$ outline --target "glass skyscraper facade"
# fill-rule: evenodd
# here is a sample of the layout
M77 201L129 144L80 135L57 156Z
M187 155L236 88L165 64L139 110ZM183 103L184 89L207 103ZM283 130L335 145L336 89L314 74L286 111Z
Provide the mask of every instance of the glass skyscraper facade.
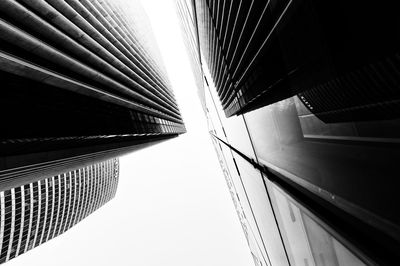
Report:
M399 260L400 236L400 219L395 196L399 185L397 161L400 156L399 90L400 82L398 58L399 17L393 13L394 6L377 4L370 1L327 1L319 3L307 0L291 1L200 1L178 0L177 5L192 55L197 53L202 71L194 67L194 75L202 74L203 82L197 86L202 92L201 99L208 121L210 135L216 150L256 265L390 265Z
M117 189L119 173L119 166L118 159L110 159L106 161L98 162L84 167L42 179L0 192L0 263L6 262L34 248L63 233L106 203L114 197Z

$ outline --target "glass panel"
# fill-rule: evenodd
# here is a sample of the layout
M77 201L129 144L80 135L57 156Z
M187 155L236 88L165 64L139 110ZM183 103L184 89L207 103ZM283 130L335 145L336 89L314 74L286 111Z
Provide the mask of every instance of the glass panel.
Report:
M261 176L260 172L253 167L253 166L239 156L234 155L240 173L241 183L236 185L241 187L244 195L239 194L241 197L241 202L245 202L243 205L253 233L259 235L260 240L259 244L262 250L265 254L266 260L270 261L272 265L277 265L281 266L285 265L289 265L287 259L282 241L281 240L270 201Z
M251 143L244 120L242 116L238 116L227 118L226 117L219 100L214 87L211 87L211 93L215 103L215 108L213 105L213 110L218 113L221 120L228 140L230 145L231 145L243 153L250 157L255 157L255 155ZM207 90L206 95L207 93L206 99L211 99L210 94L210 90L206 89ZM211 117L212 121L215 123L220 120L216 117ZM224 140L226 138L221 138Z
M314 265L333 266L366 265L343 244L324 228L323 223L312 218L304 208L270 182L268 183L271 194L272 200L279 225L291 263L294 265Z
M332 240L334 244L334 248L337 255L339 265L353 265L351 266L366 265L363 263L356 257L346 248L339 242L335 239L332 239Z
M243 209L248 207L245 201L246 197L242 192L241 185L236 181L239 181L238 173L233 163L233 159L230 153L229 149L225 148L221 145L213 137L213 143L215 148L218 155L219 161L224 174L225 179L227 183L231 196L233 202L238 216L249 247L254 260L256 265L271 265L267 261L260 247L261 240L259 235L255 234L252 228L255 223L249 224L253 221L251 217L251 213L247 212ZM251 221L249 222L246 216L249 215ZM242 198L242 201L239 199ZM239 193L241 194L239 197ZM241 206L244 205L245 207Z
M205 90L205 99L207 114L208 129L214 134L216 134L219 138L224 139L225 139L224 135L220 121L220 118L218 117L218 113L216 109L208 89L206 87Z
M326 191L330 201L332 196L341 201L343 208L354 215L364 215L358 217L366 221L374 218L373 224L385 229L388 220L394 224L400 224L400 214L392 203L392 195L397 194L397 188L400 184L400 180L391 178L397 171L398 158L400 158L400 150L397 145L400 141L400 123L396 120L368 121L359 121L343 123L325 123L307 109L296 96L251 112L244 114L259 161L269 167L311 190L320 196L325 197L320 191ZM376 180L383 178L390 178L390 182L379 182L380 189L376 190ZM374 213L374 217L369 216L368 211Z
M255 156L247 130L242 116L230 117L232 118L227 119L224 117L222 118L224 126L229 142L229 144L248 156L254 158Z

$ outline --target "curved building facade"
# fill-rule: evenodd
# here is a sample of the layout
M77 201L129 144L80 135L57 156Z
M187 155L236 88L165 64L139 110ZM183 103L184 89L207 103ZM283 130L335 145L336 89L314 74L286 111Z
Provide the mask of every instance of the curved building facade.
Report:
M21 185L26 183L28 172L54 175L74 167L80 167L79 163L112 158L173 137L186 132L149 23L138 1L58 1L0 0L0 80L3 89L0 99L0 113L8 113L0 118L0 124L5 125L0 132L0 185L3 189L19 186L14 181L21 180Z
M138 1L94 0L15 0L0 1L0 82L2 90L0 101L1 124L0 137L0 202L1 206L0 263L5 262L61 234L101 206L115 195L118 181L118 162L117 157L175 137L186 131L154 37L148 20Z
M114 197L117 189L119 173L119 167L118 158L95 163L82 168L76 169L54 176L42 179L0 192L0 263L6 262L60 235L105 204Z

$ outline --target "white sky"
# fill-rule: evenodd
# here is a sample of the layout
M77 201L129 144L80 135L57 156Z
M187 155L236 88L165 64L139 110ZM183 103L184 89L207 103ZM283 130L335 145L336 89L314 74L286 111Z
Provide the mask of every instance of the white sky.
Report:
M104 206L62 235L8 262L8 266L25 265L39 266L70 265L87 265L184 266L239 266L254 265L216 156L208 135L206 122L198 99L194 81L181 35L173 0L144 0L143 3L153 24L153 28L161 50L171 83L178 101L188 132L175 139L163 143L131 154L120 159L121 165L120 181L116 197Z

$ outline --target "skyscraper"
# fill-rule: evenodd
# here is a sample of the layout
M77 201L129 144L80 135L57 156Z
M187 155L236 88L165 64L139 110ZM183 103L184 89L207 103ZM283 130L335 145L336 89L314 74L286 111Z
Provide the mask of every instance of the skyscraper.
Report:
M376 6L372 1L357 1L350 5L346 2L329 1L323 4L316 4L309 0L271 2L259 1L204 1L196 1L198 33L202 50L218 93L219 98L227 116L244 113L285 99L297 95L306 108L322 120L328 123L372 119L392 119L399 116L398 71L398 19L394 11L394 4ZM357 12L359 7L358 3L363 5L363 12ZM338 15L344 19L339 22L335 19ZM379 19L370 21L371 15Z
M177 136L186 131L147 18L137 1L71 0L62 1L54 0L0 0L0 78L2 93L0 100L1 123L0 138L0 214L1 218L0 239L0 263L7 261L61 234L114 197L117 188L119 168L116 157Z
M6 0L0 2L0 78L3 93L0 99L1 122L0 141L0 189L7 190L31 182L36 178L55 175L94 162L116 157L120 155L176 136L185 131L183 123L149 24L137 1L128 1L123 5L118 1L41 0L37 1L26 0L16 1Z
M178 7L185 30L188 39L192 38L191 54L199 54L203 75L203 83L198 88L203 91L202 101L208 120L210 134L221 164L256 265L340 265L389 264L399 260L400 236L400 219L395 196L399 185L397 161L400 157L399 140L399 91L400 80L398 58L398 16L393 13L394 6L377 4L370 1L355 2L331 1L318 3L312 1L192 1L178 0Z
M118 159L110 159L53 176L42 179L0 192L0 262L4 263L32 249L63 233L114 197L117 189L119 170Z

